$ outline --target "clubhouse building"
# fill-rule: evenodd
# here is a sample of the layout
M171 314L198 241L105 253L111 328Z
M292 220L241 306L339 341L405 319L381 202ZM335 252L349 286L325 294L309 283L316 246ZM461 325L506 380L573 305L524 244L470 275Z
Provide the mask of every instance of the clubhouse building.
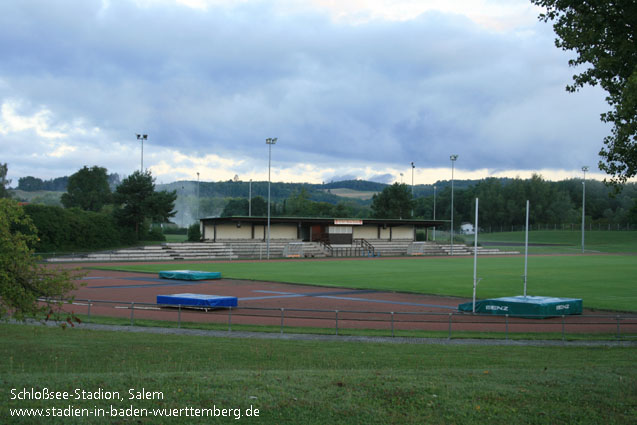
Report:
M291 240L296 240L300 242L320 242L335 245L346 245L362 239L372 243L376 241L416 241L416 231L423 229L426 235L431 228L443 226L448 222L441 220L389 219L315 218L292 217L270 217L270 239ZM203 242L211 242L235 240L266 241L267 235L267 217L231 216L200 219L200 227Z

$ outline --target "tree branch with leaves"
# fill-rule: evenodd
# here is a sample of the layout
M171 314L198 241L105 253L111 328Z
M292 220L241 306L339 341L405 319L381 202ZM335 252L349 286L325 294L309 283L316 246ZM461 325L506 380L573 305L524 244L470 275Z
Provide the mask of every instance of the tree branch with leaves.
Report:
M574 0L530 0L535 4L546 9L538 18L545 22L552 21L557 38L555 42L558 48L576 52L577 58L569 60L569 65L574 67L588 65L584 71L573 76L574 84L566 86L568 91L574 92L587 85L593 86L600 85L607 93L606 100L612 109L601 115L601 120L612 125L611 134L603 140L604 145L598 154L602 157L598 167L612 176L610 182L617 187L637 174L637 2L633 0L592 0L588 1Z
M0 317L4 318L8 316L18 320L23 320L27 318L62 320L72 325L74 321L80 321L71 313L66 313L63 309L63 301L76 286L74 282L80 275L71 270L50 267L38 262L38 258L34 254L34 247L38 240L36 227L17 202L9 199L0 199Z

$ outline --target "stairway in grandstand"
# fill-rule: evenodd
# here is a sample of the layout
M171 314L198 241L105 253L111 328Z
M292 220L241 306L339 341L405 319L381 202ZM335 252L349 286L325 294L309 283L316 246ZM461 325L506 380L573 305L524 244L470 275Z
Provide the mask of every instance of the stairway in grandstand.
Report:
M165 243L161 245L154 245L85 254L63 256L48 259L49 262L62 262L85 261L95 262L126 261L160 261L183 260L219 260L250 259L267 259L267 243L260 241L242 241L228 240L228 241L192 243ZM285 247L290 242L298 242L287 240L270 240L270 258L281 258ZM312 243L304 243L304 257L325 257L325 254L318 244Z
M267 243L263 241L239 240L224 240L226 241L191 243L169 243L116 250L49 258L48 262L70 262L74 261L97 262L126 261L217 260L252 259L267 259ZM392 257L409 255L436 256L451 255L451 246L432 242L414 242L410 240L376 241L367 243L365 247L359 243L350 245L334 245L330 247L314 242L301 242L297 240L288 240L272 239L270 243L270 258L283 258L286 246L291 243L302 244L300 258L347 257ZM473 255L473 247L454 243L453 256ZM485 255L518 254L520 252L502 251L492 248L478 247L478 254ZM415 250L414 245L419 246Z

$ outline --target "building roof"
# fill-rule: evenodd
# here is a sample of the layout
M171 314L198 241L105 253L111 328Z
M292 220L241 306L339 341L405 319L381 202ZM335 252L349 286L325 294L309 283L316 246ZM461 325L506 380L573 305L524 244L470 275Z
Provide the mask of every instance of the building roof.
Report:
M448 220L401 219L351 218L315 217L277 217L270 217L270 223L288 223L305 224L328 225L355 225L374 224L388 226L413 225L417 227L428 227L441 226L447 224ZM219 223L240 223L267 224L267 216L231 216L229 217L212 217L199 219L201 222L214 224Z

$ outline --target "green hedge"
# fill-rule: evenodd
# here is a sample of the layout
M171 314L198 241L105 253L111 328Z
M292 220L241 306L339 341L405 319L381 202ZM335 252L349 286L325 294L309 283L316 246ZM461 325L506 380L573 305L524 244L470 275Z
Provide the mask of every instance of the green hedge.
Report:
M55 206L29 204L24 207L26 212L32 219L38 230L39 243L36 247L36 252L45 252L87 250L113 247L122 244L122 233L111 214L84 211L77 209L66 209Z

